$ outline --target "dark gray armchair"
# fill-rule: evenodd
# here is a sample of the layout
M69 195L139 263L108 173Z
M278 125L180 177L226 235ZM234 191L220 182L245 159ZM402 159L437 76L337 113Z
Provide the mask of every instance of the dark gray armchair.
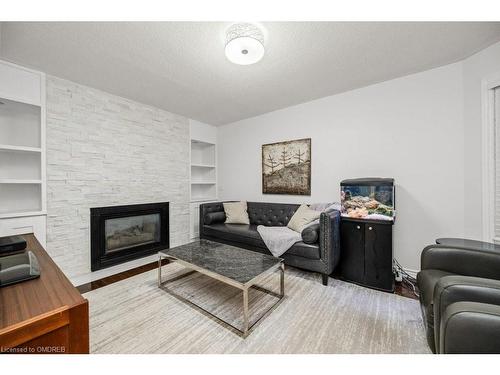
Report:
M486 249L441 245L429 245L423 251L421 257L421 270L417 276L417 281L420 291L420 299L423 315L426 325L428 344L434 353L500 353L500 251L493 249Z

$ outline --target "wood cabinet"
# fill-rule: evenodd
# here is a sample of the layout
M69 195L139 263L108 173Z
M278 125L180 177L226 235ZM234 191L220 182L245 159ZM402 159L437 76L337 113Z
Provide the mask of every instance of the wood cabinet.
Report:
M32 234L23 235L27 242L27 249L33 252L38 258L41 274L39 278L18 283L0 288L0 352L41 354L46 353L89 353L89 322L88 303L57 266Z
M393 258L392 233L392 222L378 222L363 220L342 218L341 223L341 246L340 277L344 280L356 283L365 286L385 291L394 291Z

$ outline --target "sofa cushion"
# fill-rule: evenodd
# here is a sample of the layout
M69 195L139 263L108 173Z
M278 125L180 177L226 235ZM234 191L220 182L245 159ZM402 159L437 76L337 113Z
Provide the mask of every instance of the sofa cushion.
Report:
M254 202L247 202L247 208L250 220L250 224L270 226L286 226L293 215L299 206L298 204L284 204L276 203Z
M233 224L217 223L219 224L204 225L203 230L206 235L214 238L218 238L232 242L242 243L261 249L265 249L267 254L271 254L257 231L257 225L249 225ZM319 245L306 244L302 242L298 242L291 247L286 253L287 254L310 259L320 259Z
M320 259L320 252L318 244L307 244L303 242L297 242L288 250L287 250L285 254L293 255L296 256L311 259Z
M243 242L255 246L259 247L266 248L257 230L257 226L252 224L248 225L236 224L216 223L218 224L205 225L203 230L205 234L212 237L219 238L230 241L235 242Z
M230 224L240 224L249 225L250 223L248 214L247 209L247 201L242 201L240 202L224 202L223 205L226 218L225 223Z
M307 244L314 244L318 242L320 229L320 225L318 224L314 224L304 228L301 234L303 242Z
M306 204L302 204L293 215L288 224L287 227L299 233L301 233L304 228L310 223L315 220L319 218L321 213L317 211L310 209Z

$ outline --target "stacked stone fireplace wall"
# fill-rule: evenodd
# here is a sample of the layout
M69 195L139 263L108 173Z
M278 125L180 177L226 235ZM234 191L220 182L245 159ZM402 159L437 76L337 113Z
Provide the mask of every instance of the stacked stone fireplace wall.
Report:
M90 272L90 207L96 207L170 201L170 246L189 242L189 123L187 118L58 78L47 76L47 127L46 131L47 151L47 250L68 277L75 278Z

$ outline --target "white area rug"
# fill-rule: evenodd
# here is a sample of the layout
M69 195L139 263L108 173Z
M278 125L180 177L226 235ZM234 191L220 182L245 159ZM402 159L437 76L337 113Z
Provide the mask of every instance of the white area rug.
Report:
M285 278L285 300L260 323L246 339L241 338L206 315L175 298L157 287L157 271L153 270L90 292L84 295L90 302L90 337L92 353L430 353L427 346L418 301L392 294L377 291L332 279L326 287L321 284L319 275L287 268ZM169 286L175 290L235 324L241 324L241 291L199 274L193 274ZM250 313L253 318L273 301L272 297L259 291L253 291L250 295ZM179 265L170 264L163 268L163 277L171 277L184 272ZM278 289L278 273L266 280L265 286L274 290Z

